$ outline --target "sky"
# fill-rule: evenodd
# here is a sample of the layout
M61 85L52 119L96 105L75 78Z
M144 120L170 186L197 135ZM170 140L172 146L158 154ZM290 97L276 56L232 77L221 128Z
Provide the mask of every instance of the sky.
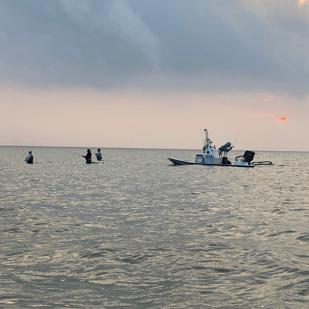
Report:
M201 149L203 145L203 130L208 128L209 136L217 147L235 140L235 150L309 151L308 135L309 107L309 0L93 0L0 0L0 145L18 145L17 138L22 145L42 146L194 149Z

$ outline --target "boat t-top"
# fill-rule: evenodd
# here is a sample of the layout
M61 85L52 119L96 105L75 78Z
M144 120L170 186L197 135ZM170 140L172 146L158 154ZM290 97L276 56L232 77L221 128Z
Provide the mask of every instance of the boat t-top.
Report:
M187 161L182 159L178 159L168 158L174 165L184 165L197 164L202 165L223 166L246 167L253 167L256 165L271 165L272 163L271 161L267 161L253 162L252 161L255 155L254 151L245 151L244 155L235 157L235 161L233 165L228 159L227 153L233 149L233 147L229 141L218 149L218 155L217 155L215 146L212 146L212 142L208 136L208 130L204 128L205 134L205 140L203 150L203 154L197 154L194 162Z

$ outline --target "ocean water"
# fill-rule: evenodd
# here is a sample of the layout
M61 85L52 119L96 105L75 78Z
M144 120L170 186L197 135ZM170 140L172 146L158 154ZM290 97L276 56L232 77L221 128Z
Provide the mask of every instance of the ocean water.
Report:
M104 163L86 165L80 154L86 154L85 148L60 148L32 147L35 165L26 165L21 147L0 147L0 308L309 308L309 189L308 152L256 152L255 161L272 160L273 166L257 166L251 169L201 166L173 166L166 158L173 157L192 160L199 151L191 150L109 149L102 149ZM244 152L232 151L230 159Z

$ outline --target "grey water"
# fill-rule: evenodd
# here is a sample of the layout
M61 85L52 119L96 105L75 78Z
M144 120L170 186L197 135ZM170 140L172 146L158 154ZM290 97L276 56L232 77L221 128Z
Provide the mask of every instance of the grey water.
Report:
M0 308L250 308L309 308L309 206L308 152L256 152L255 161L270 160L275 164L270 166L257 166L252 169L211 166L173 166L166 158L171 157L193 160L199 151L191 150L113 149L102 149L104 163L87 165L81 156L86 154L85 148L62 148L32 147L35 165L26 165L21 147L1 147L0 154ZM244 152L233 151L229 159Z

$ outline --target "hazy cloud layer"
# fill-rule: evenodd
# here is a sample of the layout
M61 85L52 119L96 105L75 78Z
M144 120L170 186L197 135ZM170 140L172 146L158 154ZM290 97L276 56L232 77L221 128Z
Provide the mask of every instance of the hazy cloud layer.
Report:
M129 87L149 89L195 89L206 91L256 91L278 93L284 92L294 96L308 95L309 69L309 3L290 0L271 1L267 0L215 0L211 1L195 0L158 0L154 1L136 0L1 0L0 5L0 77L2 83L22 83L32 87L93 87L101 89L109 89L115 87Z

